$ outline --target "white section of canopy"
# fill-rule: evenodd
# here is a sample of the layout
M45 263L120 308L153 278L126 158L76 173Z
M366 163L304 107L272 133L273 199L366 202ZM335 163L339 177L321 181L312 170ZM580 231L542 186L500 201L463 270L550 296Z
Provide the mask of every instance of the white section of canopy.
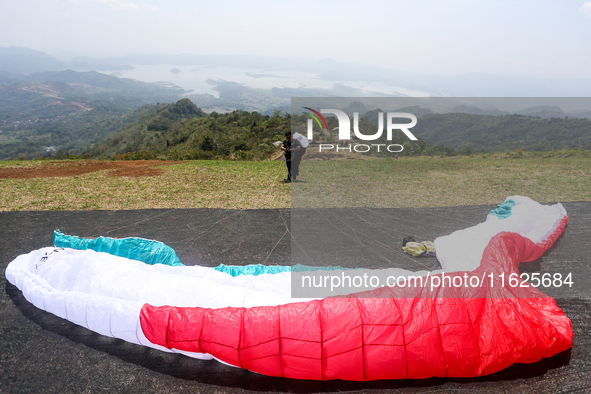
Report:
M494 235L504 231L517 233L537 243L547 238L566 214L564 207L560 203L550 206L543 205L527 197L519 196L510 196L505 201L512 200L516 203L511 209L511 216L503 219L489 214L486 221L475 226L456 231L449 235L437 238L434 242L437 258L445 272L471 271L479 267L484 250Z
M270 306L311 300L291 297L291 273L232 276L209 267L195 266L174 267L160 264L148 265L138 261L91 250L77 250L65 248L46 247L21 256L10 263L6 271L6 278L22 291L25 298L37 307L100 334L165 351L172 351L148 341L141 330L139 318L142 306L147 303L155 306L168 305L183 307L198 307L209 308ZM195 358L211 359L211 355L176 351ZM397 269L398 274L413 274L409 272Z

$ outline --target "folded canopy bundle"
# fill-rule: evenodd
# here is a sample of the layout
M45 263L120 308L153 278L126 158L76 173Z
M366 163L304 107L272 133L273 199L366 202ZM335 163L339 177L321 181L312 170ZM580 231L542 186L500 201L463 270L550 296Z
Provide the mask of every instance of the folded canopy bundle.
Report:
M484 279L476 286L388 286L345 296L314 299L291 299L290 267L267 266L226 267L182 266L169 248L158 242L135 238L119 240L104 238L85 240L55 232L54 247L43 248L18 257L8 265L6 276L35 306L101 334L165 351L176 352L200 359L212 359L267 375L301 379L331 380L363 380L443 377L476 377L496 372L515 363L532 363L570 348L572 344L571 322L552 300L533 286L509 285L508 276L518 273L519 262L538 259L561 234L568 220L562 205L544 206L526 197L514 196L489 214L484 223L435 239L436 253L443 270L419 273L432 279L477 277Z

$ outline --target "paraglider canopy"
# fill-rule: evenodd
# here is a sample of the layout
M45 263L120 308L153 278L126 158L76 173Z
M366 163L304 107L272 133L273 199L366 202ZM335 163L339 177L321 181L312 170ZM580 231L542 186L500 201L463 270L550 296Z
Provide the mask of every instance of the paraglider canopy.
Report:
M296 133L293 134L292 137L298 140L303 148L307 148L309 145L309 141L306 137L301 134L296 132Z

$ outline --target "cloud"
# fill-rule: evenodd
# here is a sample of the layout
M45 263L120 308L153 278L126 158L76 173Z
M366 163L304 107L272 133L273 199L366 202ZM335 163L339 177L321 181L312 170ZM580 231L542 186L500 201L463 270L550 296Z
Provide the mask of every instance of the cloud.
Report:
M139 4L141 9L145 11L154 12L158 12L160 11L158 7L153 5L147 4L143 2L140 2Z
M591 1L588 1L583 4L579 10L581 12L587 16L587 17L591 17Z
M158 7L144 3L144 2L135 3L131 1L125 0L94 0L99 3L104 4L116 10L133 11L146 11L155 12L159 11Z

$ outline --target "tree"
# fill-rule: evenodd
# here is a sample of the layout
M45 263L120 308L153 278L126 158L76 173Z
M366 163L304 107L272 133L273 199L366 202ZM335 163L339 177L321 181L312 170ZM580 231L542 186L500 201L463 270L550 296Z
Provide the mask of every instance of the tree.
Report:
M214 149L214 143L212 139L208 136L205 136L205 137L201 143L201 149L204 151L213 151Z

